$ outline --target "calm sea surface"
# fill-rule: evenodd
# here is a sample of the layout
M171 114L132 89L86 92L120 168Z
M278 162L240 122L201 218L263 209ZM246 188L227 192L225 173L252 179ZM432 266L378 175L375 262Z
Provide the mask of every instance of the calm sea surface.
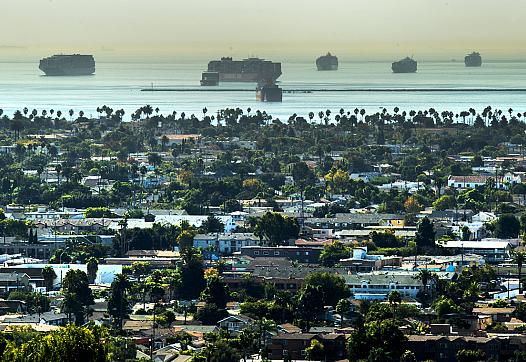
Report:
M160 108L161 113L182 112L200 114L205 106L211 113L226 107L238 107L265 110L274 116L284 119L294 113L305 116L311 111L349 109L364 108L369 112L375 112L380 108L386 107L391 111L396 105L402 110L422 110L433 107L439 111L448 110L458 112L472 107L480 111L488 105L505 110L509 108L522 112L526 112L526 92L441 92L427 91L415 93L403 92L316 92L305 94L284 94L283 103L266 104L255 102L255 92L200 92L199 80L202 72L206 67L206 62L199 61L194 63L109 63L98 62L96 74L92 76L74 77L47 77L42 75L36 63L0 63L0 106L8 115L21 108L54 109L67 113L68 109L82 110L88 115L95 115L97 106L108 105L115 109L124 108L127 119L132 111L145 104ZM514 62L487 62L480 68L465 68L462 62L420 62L417 74L392 74L389 62L362 62L344 63L340 62L340 70L333 72L317 72L313 63L284 63L280 85L285 89L334 89L351 88L364 89L379 88L384 89L407 88L433 89L438 88L526 88L526 63ZM174 88L191 89L187 92L141 92L141 88L152 88ZM256 85L244 83L224 83L219 87L253 90Z

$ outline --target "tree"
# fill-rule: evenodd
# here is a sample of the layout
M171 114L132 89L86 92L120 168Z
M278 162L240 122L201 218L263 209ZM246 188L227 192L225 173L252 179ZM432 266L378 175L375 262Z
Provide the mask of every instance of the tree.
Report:
M433 208L437 210L442 210L451 209L455 207L456 205L456 200L454 196L445 194L441 196L436 200L433 203Z
M300 192L301 202L301 212L303 217L304 202L305 196L305 190L306 188L315 184L316 178L314 174L310 168L309 168L305 162L298 162L292 165L292 175L294 183Z
M180 251L182 251L193 247L193 243L194 235L191 231L187 230L183 230L177 237L176 241L179 246Z
M522 269L523 265L526 260L526 252L522 251L514 251L512 255L513 261L513 262L517 264L518 271L519 289L519 294L522 294Z
M322 251L320 254L320 263L324 266L332 267L336 264L342 259L349 258L351 250L340 241L335 241L330 244L324 246Z
M371 236L371 241L379 248L395 248L400 247L405 245L403 241L399 240L395 235L393 231L388 230L384 232L379 232L373 231L370 236Z
M85 317L90 314L90 306L94 304L94 299L91 291L89 287L89 282L86 273L80 270L71 269L66 274L62 283L63 293L65 297L63 308L68 315L74 315L76 323L79 325L83 324Z
M345 191L349 183L349 176L348 172L340 169L334 169L333 167L327 175L325 175L325 180L327 181L328 187L329 192L333 193L341 193Z
M487 361L485 352L481 350L477 350L461 349L456 353L457 362L476 362Z
M188 248L181 251L181 255L183 262L180 268L181 282L179 290L179 294L182 299L190 300L198 298L206 285L204 277L203 262L200 251L194 248Z
M57 276L52 267L48 265L42 269L42 274L44 281L45 286L47 291L51 291L53 288L53 284L54 280Z
M275 246L282 245L285 240L298 237L299 231L299 226L296 219L273 212L267 212L259 219L257 221L255 229L255 234L262 239L267 238L269 246Z
M240 361L241 357L238 351L232 347L224 340L220 340L215 343L207 347L206 353L208 354L207 362L225 362Z
M312 339L310 345L305 350L305 357L307 360L311 360L320 361L325 359L325 350L324 346L320 341L316 339Z
M201 293L200 299L207 303L211 303L215 304L219 308L225 308L229 298L229 295L227 286L221 279L218 275L214 275L206 278L206 287Z
M323 311L324 301L324 296L322 288L318 285L305 284L301 289L298 295L297 299L298 311L301 317L306 323L306 330L310 330L310 322L315 319Z
M326 272L316 272L308 274L304 281L303 287L312 286L320 289L322 296L322 306L335 306L340 300L349 296L349 290L343 277L339 275Z
M379 354L383 355L384 361L398 361L403 351L403 347L407 339L393 320L389 319L386 320L369 322L352 332L348 340L348 348L350 360L366 359ZM382 349L382 351L376 351L371 354L374 349Z
M136 357L137 349L135 344L132 339L121 337L114 337L109 340L109 344L108 348L110 355L110 360L113 362L127 362L134 361Z
M513 314L514 316L524 322L525 320L526 322L526 303L522 302L516 306L514 311Z
M26 342L18 346L13 343L7 344L2 355L2 361L19 362L40 361L67 362L81 360L87 362L106 362L109 360L108 347L106 343L100 343L108 337L106 331L98 327L77 327L70 325L65 328L55 330L45 335L39 335Z
M214 325L220 320L228 316L228 312L223 308L218 308L218 306L212 303L207 303L204 307L200 308L195 315L194 318L199 321L206 325Z
M89 258L86 265L87 267L87 274L90 284L94 284L95 282L98 270L98 266L99 262L98 261L95 257L90 257L92 258Z
M414 196L411 196L407 198L407 199L404 203L404 207L407 213L411 214L415 214L419 212L422 208L418 201Z
M122 322L125 317L129 312L130 310L128 298L128 292L131 286L130 282L126 276L122 274L117 274L114 279L111 285L110 290L110 294L108 300L108 312L112 317L114 319L114 323L117 327L119 331L122 330Z
M419 224L416 235L415 240L417 247L421 247L434 248L435 246L435 233L433 225L431 221L426 217L424 217Z
M494 227L494 231L495 237L504 239L517 238L520 231L520 223L518 219L512 214L502 214L495 222Z
M400 362L417 362L416 356L415 355L412 351L408 350L406 350L402 355L400 358Z
M433 302L432 307L433 309L437 314L439 318L442 318L444 315L452 313L456 313L460 312L458 307L453 300L443 295L441 295Z
M430 296L428 289L429 282L436 278L436 275L434 274L430 271L426 269L422 269L424 270L420 270L418 274L415 278L421 281L423 288L423 297L424 301L428 301L427 300Z
M208 233L212 233L223 232L224 230L224 224L217 218L212 215L209 215L206 221L203 223L202 228Z
M393 318L396 320L396 309L398 305L402 302L401 293L396 290L394 290L390 292L388 296L388 302L392 309Z
M344 318L348 318L353 309L353 306L350 300L346 298L339 300L336 306L336 311L340 316L340 321L343 326L343 322Z

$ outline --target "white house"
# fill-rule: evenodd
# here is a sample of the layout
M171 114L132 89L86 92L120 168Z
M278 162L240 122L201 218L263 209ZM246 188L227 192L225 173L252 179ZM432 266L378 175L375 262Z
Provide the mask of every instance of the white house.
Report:
M488 212L480 211L479 213L473 216L472 217L472 221L475 222L479 222L486 223L491 222L497 219L497 217L494 213L490 212Z
M466 189L479 187L485 185L488 180L495 181L495 176L483 175L457 176L451 175L448 178L448 187L458 189ZM510 187L508 186L514 184L521 182L521 178L511 173L507 173L502 177L497 178L496 188L506 190Z
M417 277L417 273L411 272L372 272L368 273L363 273L343 275L344 279L355 299L368 300L385 300L390 292L396 290L403 296L412 298L416 298L417 294L423 287L421 282ZM436 281L432 280L427 286L428 290L434 289Z
M207 234L197 234L194 238L193 246L196 248L208 249L212 249L224 254L229 254L240 251L241 247L252 246L257 246L260 240L259 238L252 233L211 233Z

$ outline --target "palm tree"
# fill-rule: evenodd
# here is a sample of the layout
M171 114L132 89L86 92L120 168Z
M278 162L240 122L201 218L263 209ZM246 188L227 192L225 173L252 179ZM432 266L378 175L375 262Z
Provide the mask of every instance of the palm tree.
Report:
M401 294L396 290L394 290L390 292L388 296L388 301L392 309L393 319L397 320L396 319L396 310L397 306L401 303L402 299L401 298Z
M52 267L51 266L47 266L42 269L42 276L44 280L45 285L48 292L52 290L53 288L53 282L54 280L57 276Z
M513 260L513 262L517 264L518 271L519 287L519 294L522 294L522 286L521 282L522 274L522 268L523 264L526 260L526 252L522 251L515 251L512 256Z
M131 286L131 285L126 275L121 274L117 274L111 285L111 293L108 302L108 311L110 315L114 317L114 321L120 332L122 329L122 322L124 318L128 312L128 306L127 293Z
M428 292L427 289L429 282L435 278L436 276L430 271L426 269L422 269L415 278L421 281L423 287L424 297L427 297Z
M276 329L276 325L274 321L263 317L258 321L259 333L259 341L258 350L261 350L263 342L264 344L265 342L267 333L272 331Z
M94 284L95 282L98 269L98 264L99 264L98 260L94 257L92 257L88 259L87 264L87 272L88 278L91 284Z
M343 299L339 300L336 306L336 312L341 315L340 316L340 321L342 327L343 323L344 317L349 315L349 314L352 310L352 304L350 300L345 298L346 299Z
M60 175L62 171L62 166L61 164L57 164L55 168L55 170L57 174L57 182L59 186L60 184Z

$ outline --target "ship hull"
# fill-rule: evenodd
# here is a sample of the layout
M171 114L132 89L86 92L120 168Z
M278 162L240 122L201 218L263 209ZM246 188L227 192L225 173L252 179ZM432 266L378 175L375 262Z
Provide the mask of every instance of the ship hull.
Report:
M42 67L39 69L43 71L46 76L83 76L92 75L96 72L94 68L85 68L73 69L51 68L46 68Z
M416 73L417 71L417 67L416 65L412 66L405 65L401 65L394 63L393 62L392 69L393 73Z
M465 66L468 67L481 67L482 63L482 61L480 60L465 60Z
M327 65L317 65L317 70L320 71L333 71L338 70L338 65L336 64L331 64Z

